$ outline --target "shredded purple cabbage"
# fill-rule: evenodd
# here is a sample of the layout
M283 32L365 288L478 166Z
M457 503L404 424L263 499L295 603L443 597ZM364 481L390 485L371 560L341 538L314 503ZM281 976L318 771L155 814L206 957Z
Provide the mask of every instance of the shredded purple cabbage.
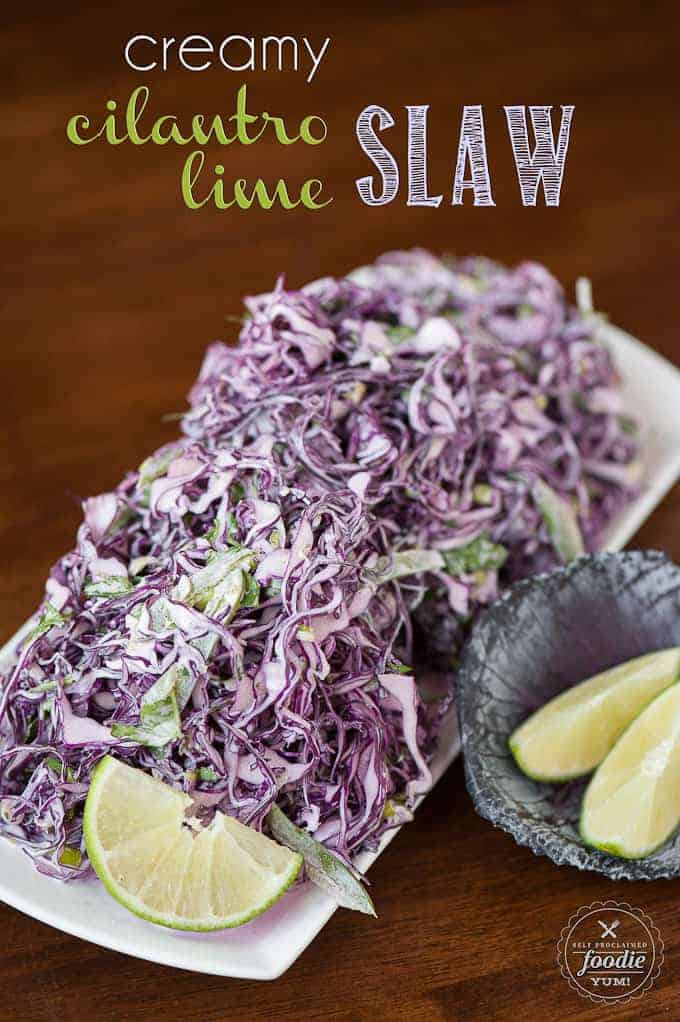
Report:
M349 486L380 521L393 547L442 550L445 569L429 580L426 599L416 613L426 647L440 667L454 663L468 623L480 606L491 603L506 584L564 560L551 532L550 516L536 498L536 480L546 483L575 518L585 549L597 549L609 522L636 491L641 476L634 421L623 409L618 377L607 348L595 338L600 317L582 314L566 303L561 287L543 266L526 262L511 270L484 259L466 259L448 264L421 250L389 254L345 279L323 279L297 292L285 292L281 280L273 293L246 300L247 316L236 348L217 343L209 348L183 424L185 433L214 448L268 438L286 478L315 493Z
M635 490L639 470L632 420L623 413L612 359L596 337L597 319L567 306L559 286L543 267L526 263L510 271L482 259L446 264L423 251L389 255L344 280L325 279L294 293L283 289L246 301L248 314L236 347L210 346L183 422L184 437L152 455L112 493L86 501L77 546L52 569L41 611L10 672L0 678L0 830L33 856L39 870L66 880L89 874L82 836L82 811L93 766L107 751L188 792L208 814L216 806L259 828L273 802L346 860L410 817L415 799L430 786L429 763L451 691L426 702L412 675L414 620L417 644L445 671L452 667L474 613L511 581L600 543L604 528Z

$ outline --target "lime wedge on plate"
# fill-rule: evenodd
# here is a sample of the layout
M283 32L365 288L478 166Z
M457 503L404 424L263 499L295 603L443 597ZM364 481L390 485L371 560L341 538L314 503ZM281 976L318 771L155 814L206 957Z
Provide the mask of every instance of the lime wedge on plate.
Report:
M619 857L630 859L644 858L664 843L680 823L680 683L665 691L646 707L625 732L593 776L583 799L580 827L582 838L586 844Z
M680 677L680 646L639 657L595 676L566 690L538 710L511 735L509 747L520 769L528 776L538 781L561 782L587 774L600 764L628 725L650 701Z
M159 925L186 930L217 930L242 925L265 910L282 895L296 877L303 857L218 811L207 828L185 814L191 802L188 796L136 769L107 756L95 767L85 807L84 830L87 852L94 869L110 894L133 913Z

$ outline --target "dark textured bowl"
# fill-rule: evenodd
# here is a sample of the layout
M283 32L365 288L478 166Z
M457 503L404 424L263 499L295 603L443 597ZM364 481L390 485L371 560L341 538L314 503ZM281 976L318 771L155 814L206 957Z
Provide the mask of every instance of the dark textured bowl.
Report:
M659 850L643 860L622 860L584 847L578 835L579 806L588 779L559 785L534 782L521 773L508 750L508 737L528 715L562 690L601 671L639 655L680 644L680 570L658 551L632 551L585 556L547 575L536 576L516 584L478 619L463 655L458 681L458 706L467 787L479 814L510 833L518 843L557 862L599 872L612 879L654 879L680 876L680 831Z

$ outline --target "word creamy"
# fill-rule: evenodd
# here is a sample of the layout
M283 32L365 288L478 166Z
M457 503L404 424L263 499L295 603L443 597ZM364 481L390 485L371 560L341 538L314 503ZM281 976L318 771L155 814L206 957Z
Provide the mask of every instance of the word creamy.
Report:
M284 118L267 112L256 114L249 112L247 104L247 87L244 83L237 92L234 111L226 117L218 113L210 118L202 114L192 115L189 124L183 126L175 114L164 114L153 119L144 117L151 93L147 86L139 86L131 93L121 117L115 100L106 101L107 113L96 130L92 130L90 119L84 114L73 115L67 122L66 136L73 145L84 146L101 139L113 147L128 142L134 145L154 144L204 147L211 141L223 146L235 144L250 146L267 134L283 147L301 142L312 147L321 144L326 137L327 128L323 119L315 114L302 117L294 130L287 126ZM235 180L230 193L222 179L225 169L221 162L214 166L215 180L203 197L198 196L200 179L205 163L205 152L200 148L192 151L186 158L181 176L181 194L187 207L194 210L211 203L218 209L240 208L247 209L255 205L269 210L276 202L287 211L301 205L313 211L327 205L332 199L322 199L323 183L315 177L304 181L295 195L291 195L286 182L280 178L270 190L260 177L250 187L245 179Z
M331 37L327 37L316 48L305 35L301 40L291 36L267 36L260 38L235 34L227 36L216 44L204 35L192 34L179 40L171 36L156 37L139 33L129 39L124 50L124 60L136 72L166 71L175 63L192 72L202 72L218 64L229 71L238 72L273 69L277 71L307 69L306 82L312 81L329 47Z
M553 132L550 106L530 106L529 110L535 143L531 151L525 106L505 106L505 111L509 136L524 206L536 206L539 184L543 187L546 205L558 207L574 106L561 106L561 121L556 143ZM457 156L452 185L451 205L461 205L465 191L472 191L474 206L494 206L482 106L464 106L459 129ZM400 172L397 160L378 135L395 125L395 119L382 106L370 105L362 111L356 122L356 133L360 146L379 172L379 189L373 175L360 178L355 183L362 201L369 206L386 205L396 198L399 190ZM408 182L407 206L439 207L444 195L429 194L427 160L427 105L407 106Z

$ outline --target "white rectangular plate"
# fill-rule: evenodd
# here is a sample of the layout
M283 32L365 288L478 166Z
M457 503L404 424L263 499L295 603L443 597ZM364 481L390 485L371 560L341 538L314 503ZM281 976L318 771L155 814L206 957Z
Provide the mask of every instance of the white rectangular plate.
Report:
M64 884L38 874L26 855L20 853L8 840L0 840L0 900L58 929L114 950L159 963L215 975L261 979L275 979L290 966L315 937L336 909L335 903L309 883L287 893L269 912L238 930L212 934L191 934L163 929L136 918L111 899L97 880ZM602 327L602 338L610 347L624 379L625 403L641 424L646 481L641 493L611 527L606 544L609 549L620 549L633 535L680 475L680 371L641 343L615 327ZM450 719L432 766L437 781L460 751L454 717ZM385 836L377 853L363 854L358 858L359 869L366 870L396 834L393 830ZM0 666L7 666L21 632L0 651Z

